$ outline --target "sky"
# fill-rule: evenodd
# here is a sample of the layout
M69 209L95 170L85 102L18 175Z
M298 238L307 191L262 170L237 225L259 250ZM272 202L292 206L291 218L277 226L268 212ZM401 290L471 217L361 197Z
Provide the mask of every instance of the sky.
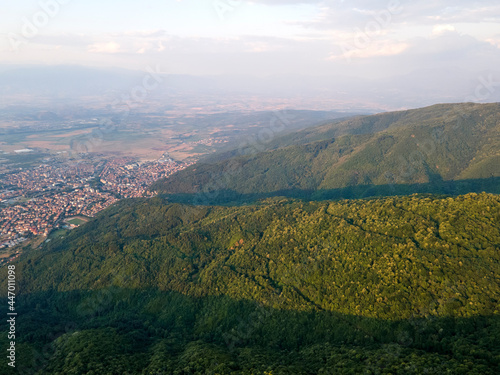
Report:
M148 66L161 66L164 73L173 74L212 75L242 75L267 76L279 74L349 76L373 78L409 73L419 69L462 69L474 72L496 70L500 59L500 5L499 1L444 0L426 1L392 0L383 1L350 0L261 0L255 1L217 0L0 0L0 64L9 65L41 64L46 65L69 64L99 67L114 67L143 70Z

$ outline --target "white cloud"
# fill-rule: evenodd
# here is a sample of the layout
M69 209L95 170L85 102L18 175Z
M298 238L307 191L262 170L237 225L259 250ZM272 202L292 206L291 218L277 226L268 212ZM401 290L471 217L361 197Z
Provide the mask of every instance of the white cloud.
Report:
M339 50L328 57L328 60L335 61L343 60L350 61L353 59L368 59L374 57L399 55L408 49L410 45L404 42L391 41L387 40L375 40L358 49L353 45L344 44L339 46Z
M120 44L119 44L115 42L106 42L104 43L95 43L88 46L87 50L91 53L102 53L113 54L122 52Z
M412 2L408 0L389 0L379 1L357 0L347 1L254 0L266 21L261 23L254 20L260 15L244 18L244 28L236 18L224 23L217 23L224 32L210 33L181 32L185 29L176 29L180 34L174 34L168 23L151 25L151 29L121 29L105 33L50 33L46 32L33 39L21 55L9 56L12 60L26 56L41 56L39 51L60 46L46 61L69 62L80 61L84 64L98 64L140 68L152 61L168 61L172 72L199 74L274 74L284 69L292 73L331 74L361 74L368 76L378 67L380 71L408 71L416 67L451 64L474 70L476 66L493 68L500 48L500 37L494 23L485 24L484 20L497 19L500 15L500 4L496 1L439 0L431 2ZM301 3L316 6L305 17L300 16ZM186 19L185 30L198 30L191 19ZM277 33L275 25L287 25Z
M452 32L456 31L455 27L451 25L447 24L445 25L438 25L434 26L432 33L432 34L436 36L441 35L447 32Z
M496 47L500 49L500 35L497 35L491 38L486 39L486 43L487 42Z
M274 49L269 43L261 42L251 42L247 43L248 48L247 51L250 52L258 53L271 51Z

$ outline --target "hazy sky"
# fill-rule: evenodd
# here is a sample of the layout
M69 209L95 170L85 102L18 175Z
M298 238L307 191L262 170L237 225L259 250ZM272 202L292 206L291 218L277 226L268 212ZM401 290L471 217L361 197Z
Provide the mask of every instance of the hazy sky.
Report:
M264 76L276 74L347 75L368 77L407 73L415 69L453 67L474 71L496 70L500 59L500 4L497 0L485 1L443 0L425 1L391 0L386 1L348 0L317 1L283 0L240 1L230 0L22 0L0 0L0 64L74 64L96 66L113 66L141 70L148 66L159 64L164 72L188 74L247 74Z

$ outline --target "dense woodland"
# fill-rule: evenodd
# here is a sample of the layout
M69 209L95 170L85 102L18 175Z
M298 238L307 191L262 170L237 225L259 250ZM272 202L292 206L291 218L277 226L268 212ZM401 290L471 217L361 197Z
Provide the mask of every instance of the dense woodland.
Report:
M166 194L171 201L194 204L225 204L229 202L250 202L267 197L278 196L317 200L402 195L417 193L432 193L458 195L474 192L500 193L500 104L466 104L437 105L425 108L356 118L308 129L279 138L257 141L252 145L193 166L166 180L161 180L150 189Z
M15 266L18 283L18 365L23 374L406 374L500 374L500 195L482 193L457 196L416 195L373 199L311 202L277 197L242 206L191 206L168 202L165 198L127 200L113 206L63 239L55 239L23 257ZM6 284L6 268L0 269L0 282ZM12 374L2 360L0 372ZM1 332L2 346L6 346L6 332Z

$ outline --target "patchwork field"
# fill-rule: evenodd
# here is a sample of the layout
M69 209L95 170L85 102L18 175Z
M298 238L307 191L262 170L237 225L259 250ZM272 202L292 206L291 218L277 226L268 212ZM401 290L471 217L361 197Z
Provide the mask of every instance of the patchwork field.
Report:
M90 117L82 120L28 121L0 122L0 151L12 153L17 150L29 148L44 152L85 152L108 153L117 156L130 156L145 160L155 160L166 154L177 161L190 161L222 149L236 149L243 140L258 139L260 132L265 131L267 135L270 129L276 126L276 121L286 121L285 127L279 126L280 132L272 136L282 136L288 132L305 128L329 119L344 117L345 113L313 111L282 111L278 113L269 111L248 113L232 112L228 113L187 115L174 118L160 113L144 113L133 115L124 123L107 128L101 125L99 119Z

